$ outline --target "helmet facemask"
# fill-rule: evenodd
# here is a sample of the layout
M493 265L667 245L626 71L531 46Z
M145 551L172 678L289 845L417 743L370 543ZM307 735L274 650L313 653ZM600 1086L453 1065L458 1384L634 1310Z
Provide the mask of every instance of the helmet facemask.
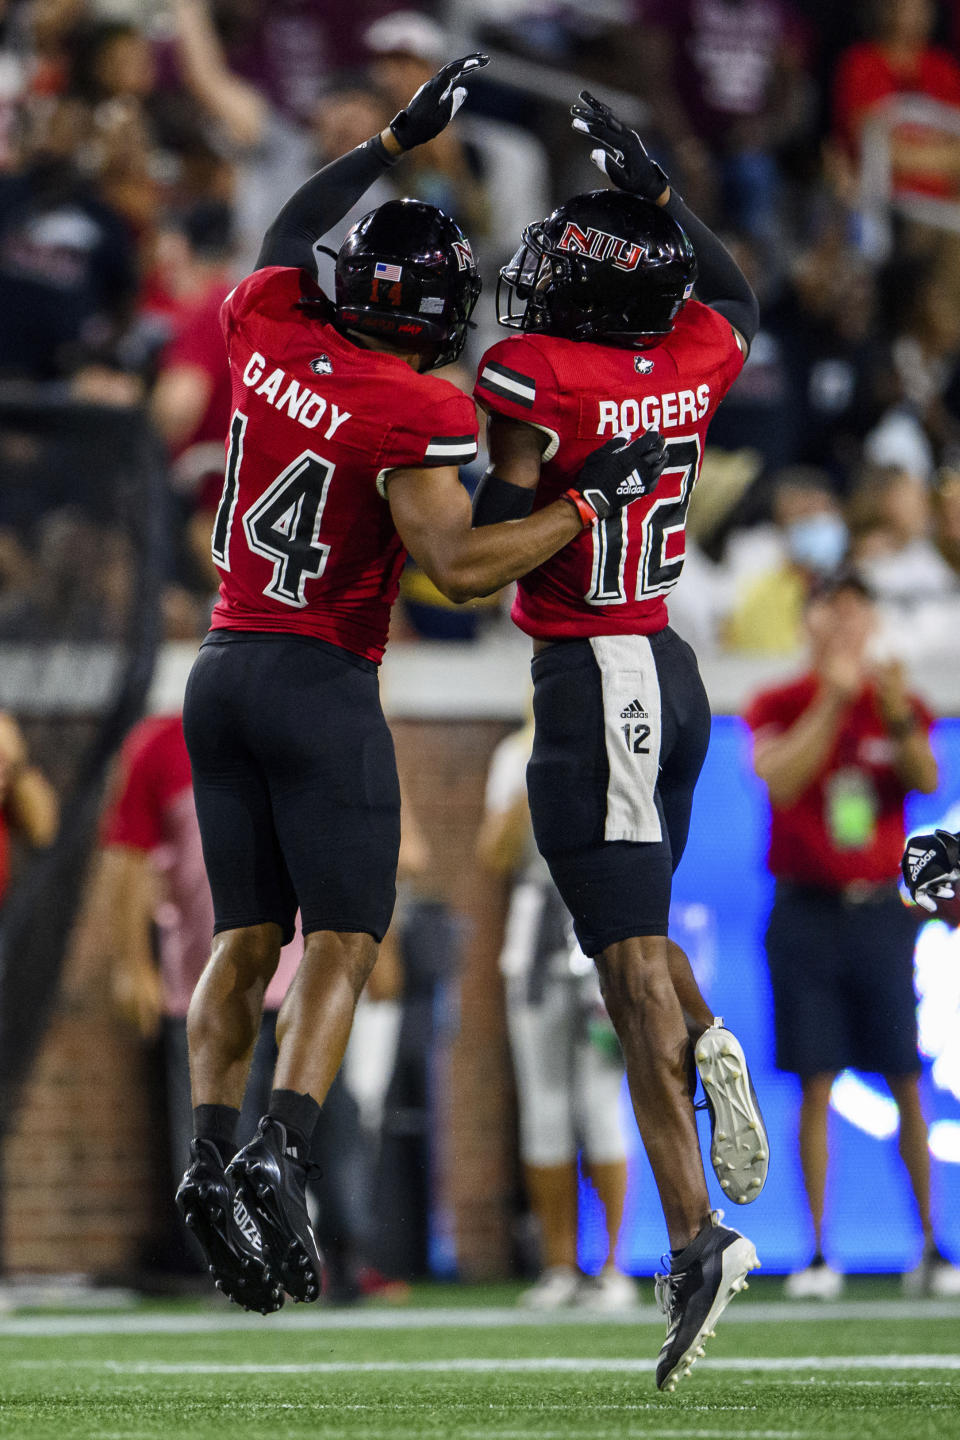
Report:
M669 334L693 287L697 264L689 241L679 226L648 202L609 191L578 196L545 219L525 228L519 249L501 271L497 292L498 322L507 328L548 333L579 341L588 341L631 348L651 348Z
M528 226L522 233L522 243L510 261L500 269L496 297L498 323L507 328L522 330L539 330L544 329L542 309L539 298L549 285L553 271L550 259L542 247L537 226ZM524 302L521 309L515 309L515 300Z

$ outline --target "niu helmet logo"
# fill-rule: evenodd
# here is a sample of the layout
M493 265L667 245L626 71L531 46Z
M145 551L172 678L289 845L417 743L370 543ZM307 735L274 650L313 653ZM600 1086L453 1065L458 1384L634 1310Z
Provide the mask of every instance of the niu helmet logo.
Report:
M452 247L457 260L459 270L465 270L471 268L474 263L474 258L469 242L465 240L452 242Z
M584 230L572 222L568 222L557 247L561 251L586 255L590 258L600 261L609 259L616 268L629 272L636 268L644 252L643 246L606 232L590 227Z

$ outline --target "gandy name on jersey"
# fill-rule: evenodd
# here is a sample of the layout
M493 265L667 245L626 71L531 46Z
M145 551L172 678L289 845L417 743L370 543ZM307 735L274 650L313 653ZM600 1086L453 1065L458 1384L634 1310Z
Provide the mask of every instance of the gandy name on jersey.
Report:
M325 439L332 439L341 425L351 419L350 413L340 411L336 403L330 403L279 366L269 368L265 356L254 350L242 374L242 382L256 396L262 396L279 411L283 411L307 429L316 429L326 417L327 421L323 434Z
M608 634L652 634L668 625L665 597L678 581L684 561L686 510L699 473L709 422L742 367L744 356L729 322L706 306L690 300L663 341L645 352L533 333L499 342L482 358L474 397L487 411L536 427L546 438L534 508L540 508L559 497L573 483L588 455L609 437L657 428L666 438L667 463L655 492L587 529L544 564L519 581L512 616L518 627L537 638L587 637Z
M213 527L212 554L223 578L210 626L252 632L285 632L319 638L377 663L382 657L405 554L385 498L385 480L392 469L467 464L478 454L476 416L471 400L443 379L416 372L399 358L353 345L321 316L300 308L302 278L299 269L267 267L247 277L226 299L220 315L231 369L233 401L223 492Z

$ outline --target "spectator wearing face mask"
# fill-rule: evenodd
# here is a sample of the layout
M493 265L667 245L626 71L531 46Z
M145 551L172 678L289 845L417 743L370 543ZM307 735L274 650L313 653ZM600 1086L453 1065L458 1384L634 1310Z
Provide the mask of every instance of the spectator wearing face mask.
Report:
M740 547L742 578L736 587L738 594L725 628L725 642L730 649L771 654L790 654L798 648L802 640L804 605L815 581L835 571L847 552L848 534L842 511L825 472L806 467L791 467L774 478L772 504L773 533L766 532L767 561L745 567L744 545ZM756 536L751 542L758 555L765 540Z

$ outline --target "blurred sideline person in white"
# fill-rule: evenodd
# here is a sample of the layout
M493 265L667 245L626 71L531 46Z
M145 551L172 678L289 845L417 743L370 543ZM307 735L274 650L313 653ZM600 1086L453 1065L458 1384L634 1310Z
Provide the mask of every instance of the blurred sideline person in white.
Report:
M613 1029L605 1012L594 967L575 943L570 919L533 840L524 775L533 740L532 721L503 740L493 754L488 775L484 816L477 842L478 859L491 873L511 879L511 893L500 963L505 984L508 1026L520 1111L520 1145L527 1193L541 1232L543 1271L537 1283L521 1294L520 1303L536 1310L578 1305L609 1310L635 1307L639 1301L635 1281L618 1269L615 1258L627 1183L626 1147L619 1109L624 1066ZM583 1146L584 1166L603 1207L608 1244L607 1262L596 1277L583 1275L577 1268L578 1199L577 1146Z

